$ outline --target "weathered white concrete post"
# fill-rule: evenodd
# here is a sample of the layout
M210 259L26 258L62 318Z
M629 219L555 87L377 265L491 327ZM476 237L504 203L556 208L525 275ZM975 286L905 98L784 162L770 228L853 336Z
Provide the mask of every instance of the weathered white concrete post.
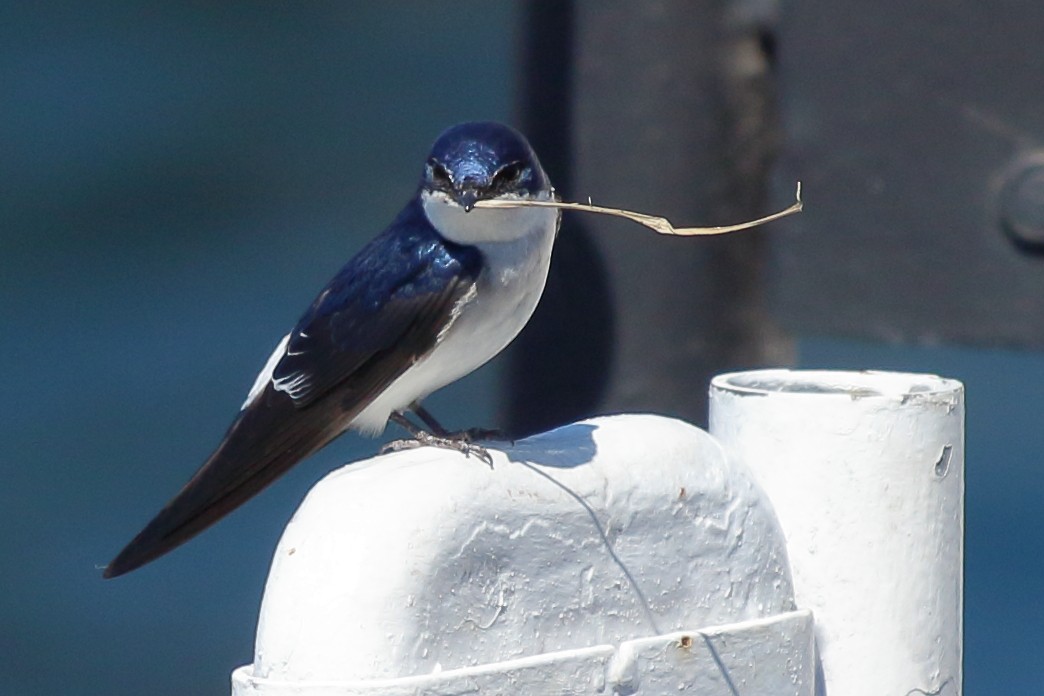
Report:
M830 696L932 695L959 696L962 689L962 600L964 460L964 393L960 382L929 375L864 372L766 370L717 376L711 386L710 430L731 456L749 467L773 503L787 539L798 607L813 609L826 693Z
M527 696L690 693L729 696L812 696L815 685L811 613L795 610L785 544L771 506L745 467L730 459L708 433L670 418L631 415L585 420L492 452L493 467L455 452L424 448L374 458L331 473L312 490L287 528L276 551L261 610L253 662L233 673L234 696L405 696L472 693Z

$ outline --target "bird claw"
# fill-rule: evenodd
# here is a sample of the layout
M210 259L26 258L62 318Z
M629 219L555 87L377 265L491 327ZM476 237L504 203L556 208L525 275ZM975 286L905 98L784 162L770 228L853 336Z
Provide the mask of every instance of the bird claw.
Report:
M462 453L466 457L474 456L485 463L492 469L493 465L493 458L489 451L484 447L473 443L473 439L479 439L480 434L491 432L486 430L476 429L441 436L433 435L426 432L418 432L414 438L396 440L388 443L381 447L380 454L418 448L419 447L428 446L454 450Z

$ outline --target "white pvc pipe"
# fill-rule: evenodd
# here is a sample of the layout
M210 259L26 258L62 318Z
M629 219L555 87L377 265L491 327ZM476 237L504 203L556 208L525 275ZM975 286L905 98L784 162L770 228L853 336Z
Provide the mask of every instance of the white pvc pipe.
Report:
M710 431L734 458L749 467L771 500L786 536L798 607L813 610L826 694L833 696L932 694L958 696L962 690L962 595L964 463L964 399L962 383L930 375L864 372L768 370L720 375L711 385Z

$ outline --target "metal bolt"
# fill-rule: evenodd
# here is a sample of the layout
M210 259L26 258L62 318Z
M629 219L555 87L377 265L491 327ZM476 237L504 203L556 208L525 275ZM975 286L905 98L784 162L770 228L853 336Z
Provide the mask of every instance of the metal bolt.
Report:
M1014 243L1024 251L1044 254L1044 162L1037 160L1026 164L1012 172L1002 186L999 195L1000 220L1005 231Z

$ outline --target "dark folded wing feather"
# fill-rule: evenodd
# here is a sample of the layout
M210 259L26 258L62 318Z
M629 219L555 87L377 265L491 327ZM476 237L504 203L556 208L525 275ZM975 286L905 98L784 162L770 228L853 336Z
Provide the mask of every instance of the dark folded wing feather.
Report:
M181 545L250 498L285 471L338 436L356 416L409 367L433 348L440 331L472 287L482 267L478 250L447 243L408 207L392 227L365 247L323 291L295 327L268 384L243 408L216 450L179 493L104 570L107 578L126 573Z

